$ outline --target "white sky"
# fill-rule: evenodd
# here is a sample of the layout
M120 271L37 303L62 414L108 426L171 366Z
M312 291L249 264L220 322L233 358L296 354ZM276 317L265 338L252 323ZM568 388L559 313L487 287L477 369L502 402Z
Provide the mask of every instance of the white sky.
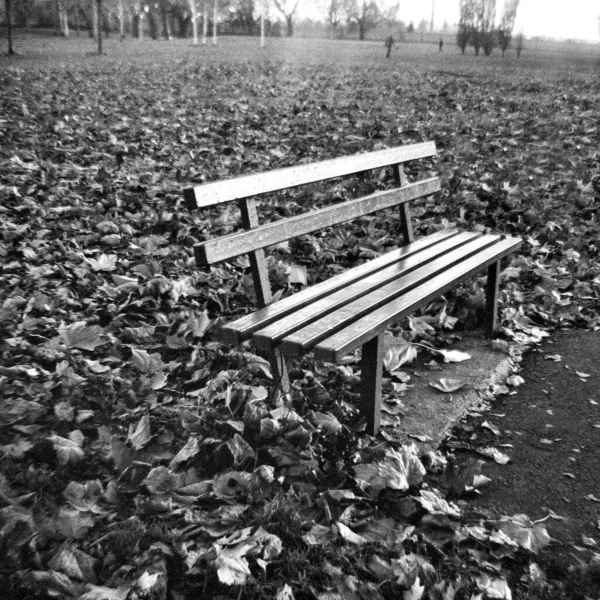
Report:
M543 36L568 39L573 38L600 41L600 2L596 0L520 0L515 27L515 33L522 31L526 37ZM413 21L416 26L423 18L430 22L433 2L435 2L435 27L441 27L445 19L451 24L458 22L459 0L400 0L399 19L407 23ZM304 6L303 14L307 10L309 5L327 5L326 0L300 0L300 4ZM497 20L499 20L504 4L504 0L497 0ZM395 0L382 0L388 4L395 4ZM311 11L313 18L315 13Z

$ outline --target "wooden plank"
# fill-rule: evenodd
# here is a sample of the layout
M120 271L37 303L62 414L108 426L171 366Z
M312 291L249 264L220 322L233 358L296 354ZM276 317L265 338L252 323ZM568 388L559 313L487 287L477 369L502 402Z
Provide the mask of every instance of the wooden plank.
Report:
M248 253L251 266L251 272L253 280L254 289L257 299L257 303L259 307L263 307L271 303L272 299L272 295L268 275L268 271L265 259L265 251L261 248ZM246 230L250 230L259 226L258 213L257 215L256 202L254 199L243 199L239 203L241 213L242 223Z
M486 286L486 300L485 323L485 328L487 336L492 336L497 328L497 316L499 289L500 273L500 261L498 261L489 265Z
M376 435L380 425L381 399L381 391L383 364L384 348L384 334L380 334L367 342L363 346L361 365L361 413L366 417L366 432L371 435Z
M424 285L429 279L450 268L483 249L497 242L497 236L486 235L477 238L462 246L440 257L433 262L419 268L400 279L384 286L342 307L338 310L312 322L283 339L281 343L282 351L289 356L299 356L311 350L317 344L337 331L350 325L364 316L415 288Z
M212 182L185 189L184 194L185 203L189 209L204 208L231 201L321 181L353 174L359 172L428 157L435 156L436 151L434 142L427 142L342 157L270 171L265 173L252 174L223 181Z
M349 353L354 351L372 338L382 333L391 324L453 288L473 275L517 249L522 244L522 240L514 238L505 238L468 259L437 275L422 285L393 301L367 315L322 341L315 348L315 359L336 363Z
M381 192L280 221L266 224L251 230L237 233L200 243L194 246L196 261L199 266L204 266L225 260L296 237L333 226L387 208L421 197L430 195L440 190L440 182L438 178L430 178L409 185L405 187Z
M475 232L463 232L442 242L354 282L302 308L264 328L257 331L253 337L253 345L265 349L270 349L277 345L283 338L314 321L321 318L362 297L392 282L396 282L410 273L472 241L482 235Z
M457 230L447 229L420 239L412 244L386 253L381 256L339 274L327 280L309 287L260 310L251 313L224 325L216 333L217 337L225 343L238 344L245 340L249 339L254 332L269 325L276 320L350 284L370 274L415 254L458 234Z

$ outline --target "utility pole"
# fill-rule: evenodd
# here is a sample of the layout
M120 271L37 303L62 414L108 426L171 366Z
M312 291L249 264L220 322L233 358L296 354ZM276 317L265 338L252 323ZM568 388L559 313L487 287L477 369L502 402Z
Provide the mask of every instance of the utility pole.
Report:
M434 27L434 22L435 4L435 0L432 0L431 20L430 23L430 32L432 32Z

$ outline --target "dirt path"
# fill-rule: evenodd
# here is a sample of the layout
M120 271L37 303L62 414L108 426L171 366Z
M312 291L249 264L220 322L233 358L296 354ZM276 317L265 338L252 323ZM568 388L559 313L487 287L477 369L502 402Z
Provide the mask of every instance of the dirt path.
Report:
M494 446L511 457L511 461L504 465L488 461L481 472L492 480L470 504L472 510L488 517L524 513L534 520L545 517L551 510L565 519L548 519L548 531L562 547L583 546L582 535L598 542L598 547L593 547L592 541L587 540L588 548L598 552L600 548L600 375L600 334L581 331L557 332L541 347L527 353L522 363L521 376L526 380L513 394L500 397L495 401L490 412L477 419L468 419L466 426L456 430L455 448L461 448L461 442L476 447ZM457 451L459 460L474 456L471 451ZM492 428L482 426L486 421Z

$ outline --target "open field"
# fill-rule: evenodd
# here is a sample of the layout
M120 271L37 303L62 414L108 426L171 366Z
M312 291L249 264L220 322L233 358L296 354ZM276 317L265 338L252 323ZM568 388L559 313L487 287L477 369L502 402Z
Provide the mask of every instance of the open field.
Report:
M420 484L421 460L394 438L392 404L383 437L373 440L361 433L354 405L358 368L353 358L342 368L302 361L295 370L293 411L269 404L266 362L248 351L231 350L211 340L211 327L252 304L243 260L204 274L193 267L193 240L235 228L235 213L188 214L180 190L188 184L422 140L435 140L440 158L422 168L441 173L444 192L416 209L422 232L448 226L490 228L525 237L526 242L502 277L504 337L523 344L539 338L541 327L598 327L600 291L598 205L600 201L600 85L596 57L585 55L462 56L451 47L439 56L435 46L398 45L386 61L383 44L277 39L261 50L256 39L220 38L218 47L191 47L188 42L106 41L106 56L95 56L93 40L16 37L18 57L0 57L0 423L2 516L0 576L16 598L53 596L94 600L169 596L173 598L470 599L480 593L544 599L592 596L596 563L577 563L569 583L538 577L544 560L535 556L547 543L543 524L463 523L457 501L475 485L475 471L455 477L443 494ZM291 293L288 268L300 263L313 281L396 243L395 214L357 224L350 235L306 239L270 257L270 277L282 294ZM476 280L429 309L432 315L450 314L459 319L453 332L405 326L406 342L421 340L440 347L478 321L482 285ZM290 194L269 204L273 216L296 213L352 194L359 183L349 180L330 193ZM399 406L404 382L386 373L386 396ZM384 176L362 184L386 187Z
M298 64L333 63L344 65L381 60L386 52L382 41L363 41L348 40L267 38L265 48L261 50L258 38L227 36L219 37L217 47L213 46L210 36L206 46L193 47L190 40L154 41L147 38L140 40L128 38L122 44L115 34L103 42L106 62L121 61L140 63L146 61L155 64L184 60L232 61L247 60L256 61L273 59ZM509 73L514 67L521 71L551 71L597 67L600 60L600 45L531 41L526 45L521 60L517 59L513 50L509 50L503 60L498 49L489 57L475 57L471 48L464 57L448 36L442 56L438 55L437 36L432 44L398 43L394 46L392 63L396 65L407 61L420 69L459 68L488 70L493 67ZM80 36L67 39L16 30L15 48L21 56L10 58L6 56L6 37L4 31L0 40L0 65L19 64L41 67L44 63L95 64L96 42L88 36L87 31L82 31Z

